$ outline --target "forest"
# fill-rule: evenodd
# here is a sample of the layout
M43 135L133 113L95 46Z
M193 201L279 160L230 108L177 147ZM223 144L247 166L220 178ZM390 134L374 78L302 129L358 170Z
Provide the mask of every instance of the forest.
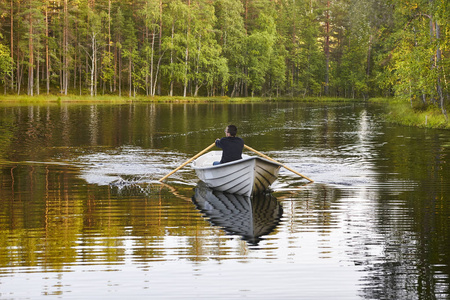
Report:
M0 0L0 86L7 95L19 94L34 95L49 94L74 95L165 96L290 97L322 96L354 98L397 96L413 103L439 105L445 114L445 106L449 99L450 55L450 5L448 0L53 0Z

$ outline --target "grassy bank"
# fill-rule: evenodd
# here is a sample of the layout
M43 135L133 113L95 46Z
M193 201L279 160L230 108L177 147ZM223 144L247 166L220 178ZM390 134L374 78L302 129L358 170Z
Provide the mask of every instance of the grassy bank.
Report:
M24 104L55 103L103 103L120 104L134 102L149 102L172 103L203 103L207 102L230 103L244 103L257 102L280 101L322 102L348 102L361 101L357 99L336 98L328 97L317 97L295 98L284 97L282 98L256 97L236 97L232 98L228 97L205 97L157 96L153 97L147 96L138 96L134 97L111 95L98 96L92 97L88 95L78 96L80 95L41 95L37 96L17 95L0 95L0 103L20 103Z
M450 125L440 108L436 105L426 105L416 104L412 105L409 101L391 98L371 98L368 102L377 103L387 107L386 108L387 113L382 116L389 122L402 125L419 127L423 128L427 128L450 129Z

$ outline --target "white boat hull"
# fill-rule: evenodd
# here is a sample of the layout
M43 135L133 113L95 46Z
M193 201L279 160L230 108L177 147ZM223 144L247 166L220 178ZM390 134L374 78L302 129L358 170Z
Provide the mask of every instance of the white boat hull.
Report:
M234 194L248 196L266 191L269 187L277 178L281 165L263 158L245 155L239 160L228 163L213 166L213 161L220 161L222 153L221 151L212 151L201 156L194 161L192 166L200 180L202 180L208 187L218 191Z

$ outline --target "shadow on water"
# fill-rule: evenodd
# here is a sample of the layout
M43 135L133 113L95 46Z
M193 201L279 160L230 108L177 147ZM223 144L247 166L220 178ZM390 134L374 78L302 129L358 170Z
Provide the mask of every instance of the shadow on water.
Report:
M283 210L280 204L272 194L261 194L250 197L214 191L206 186L203 182L200 182L195 189L195 193L192 200L196 207L212 225L220 227L229 234L234 235L239 235L251 245L257 245L263 239L262 236L269 235L278 225L283 214Z

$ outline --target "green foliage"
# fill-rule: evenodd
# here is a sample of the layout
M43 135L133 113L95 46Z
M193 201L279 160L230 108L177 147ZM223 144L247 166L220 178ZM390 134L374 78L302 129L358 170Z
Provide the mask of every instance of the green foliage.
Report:
M448 1L370 0L338 0L334 1L312 0L249 1L239 0L158 1L148 0L114 1L45 1L29 0L25 6L13 1L13 37L10 36L10 22L1 22L0 29L4 36L1 43L0 57L2 85L8 93L22 93L29 82L38 76L40 85L44 85L49 77L50 91L63 90L64 84L81 94L90 92L96 95L97 87L108 87L108 93L121 95L121 89L132 90L135 95L195 95L209 96L219 94L233 97L254 96L300 97L328 95L332 97L364 98L376 96L395 96L409 103L438 104L442 110L449 98L450 56L450 11ZM2 20L10 21L9 9L4 9ZM8 53L12 42L15 53Z
M0 43L0 82L4 82L4 78L5 76L9 76L11 75L13 59L12 61L10 54L10 50L4 45ZM0 38L1 40L1 36L0 34Z
M398 97L413 104L429 105L433 107L438 104L444 112L443 107L448 100L449 88L445 79L449 76L448 61L448 36L450 14L447 1L417 2L411 2L399 0L396 7L396 17L398 21L403 21L392 35L395 39L388 64L385 69L386 73L385 77Z
M270 63L270 59L273 54L273 49L276 38L274 27L273 19L265 14L260 14L260 31L255 31L247 38L247 44L248 58L247 58L249 74L248 73L249 85L254 92L259 92L262 88L266 78Z
M246 78L243 66L245 61L246 45L245 41L246 35L243 16L244 12L244 8L241 1L237 0L218 0L214 5L217 20L214 29L216 33L218 42L222 49L222 54L227 63L228 73L224 76L225 82L222 82L222 87L227 86L228 80L233 87L230 92L233 92L236 86Z
M102 63L102 79L106 82L111 82L113 79L114 74L113 57L113 53L107 51L103 53L101 61Z

